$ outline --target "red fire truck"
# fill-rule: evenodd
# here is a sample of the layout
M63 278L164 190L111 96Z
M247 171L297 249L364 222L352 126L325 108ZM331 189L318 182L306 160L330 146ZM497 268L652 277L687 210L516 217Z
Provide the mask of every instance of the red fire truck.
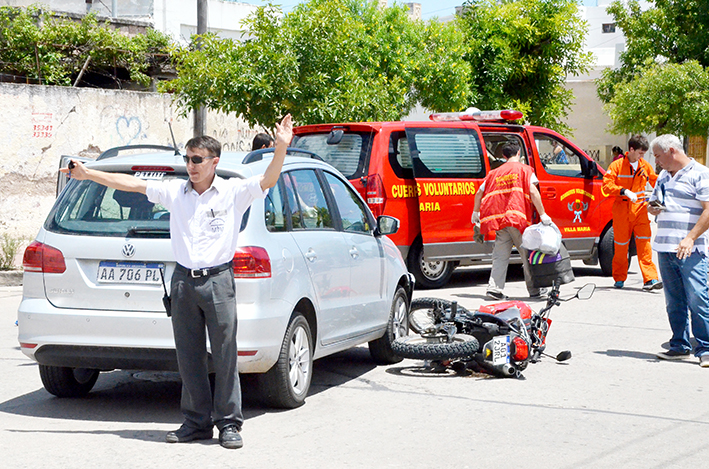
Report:
M391 237L401 251L420 288L438 288L447 283L456 266L490 263L494 237L487 236L485 243L474 243L471 219L474 196L486 174L501 164L501 149L506 142L515 141L521 145L521 160L532 167L539 180L539 189L547 212L561 230L564 244L572 259L581 259L590 266L600 262L604 275L610 275L613 249L611 201L602 192L603 168L579 148L563 136L546 128L515 123L524 116L518 111L480 111L473 109L464 112L433 114L430 121L366 122L297 126L292 146L315 152L342 172L362 194L375 215L387 214L401 221L400 231Z

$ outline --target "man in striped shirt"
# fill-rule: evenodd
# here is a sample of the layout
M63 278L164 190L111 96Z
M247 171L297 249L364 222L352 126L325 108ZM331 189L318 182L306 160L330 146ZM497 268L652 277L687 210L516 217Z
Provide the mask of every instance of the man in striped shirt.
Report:
M673 135L661 135L652 141L650 146L657 162L662 169L648 205L648 213L657 216L657 232L652 244L653 249L658 252L660 272L663 279L667 313L672 332L668 350L657 354L658 358L672 360L688 358L692 348L689 340L690 320L692 333L697 343L694 353L699 359L701 367L709 367L709 288L707 284L709 235L709 169L686 155L678 138Z

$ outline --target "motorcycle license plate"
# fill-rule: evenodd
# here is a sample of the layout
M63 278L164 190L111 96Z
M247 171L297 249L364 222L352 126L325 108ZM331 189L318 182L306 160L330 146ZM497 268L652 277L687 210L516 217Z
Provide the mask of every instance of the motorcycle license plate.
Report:
M119 283L142 284L161 284L160 270L165 268L163 263L156 263L125 262L100 261L99 268L97 274L97 283Z
M508 334L507 336L499 336L493 337L492 344L492 361L494 366L505 364L510 362L510 346L511 338Z

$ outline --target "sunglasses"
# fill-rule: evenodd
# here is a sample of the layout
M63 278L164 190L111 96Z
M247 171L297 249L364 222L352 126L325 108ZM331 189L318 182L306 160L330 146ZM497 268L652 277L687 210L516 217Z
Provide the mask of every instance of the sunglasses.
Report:
M184 162L187 164L190 160L193 164L198 165L202 163L203 163L204 159L211 159L215 157L213 156L204 157L200 156L183 156Z

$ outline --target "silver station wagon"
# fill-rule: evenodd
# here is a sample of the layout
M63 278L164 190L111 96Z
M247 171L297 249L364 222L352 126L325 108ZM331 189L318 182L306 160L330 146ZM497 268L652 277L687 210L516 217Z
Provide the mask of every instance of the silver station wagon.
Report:
M268 405L287 408L302 405L310 387L313 360L366 342L376 364L390 364L401 360L390 350L393 339L408 332L407 315L414 283L396 246L385 236L398 230L398 220L387 216L375 218L359 195L338 171L315 155L290 148L280 180L264 200L256 200L242 219L238 249L233 260L237 293L238 335L238 364L240 373L257 373L261 396ZM177 371L171 321L162 305L163 280L169 284L175 265L169 241L169 212L143 195L115 190L89 181L72 180L63 188L42 229L25 252L23 297L18 313L20 350L37 362L44 387L58 397L77 397L89 393L102 371L118 369ZM188 178L182 155L168 148L144 147L111 149L86 166L105 171L128 173L146 179ZM223 153L216 171L223 178L244 178L263 173L272 155L267 149L249 153Z

